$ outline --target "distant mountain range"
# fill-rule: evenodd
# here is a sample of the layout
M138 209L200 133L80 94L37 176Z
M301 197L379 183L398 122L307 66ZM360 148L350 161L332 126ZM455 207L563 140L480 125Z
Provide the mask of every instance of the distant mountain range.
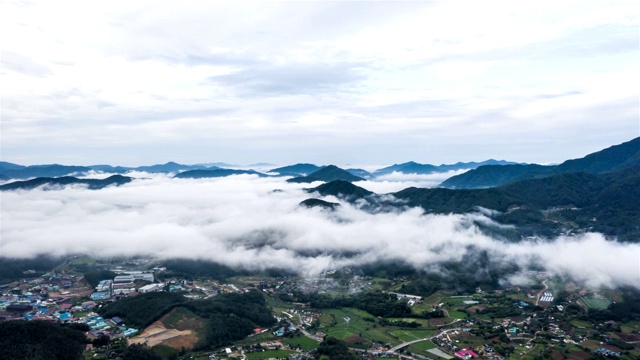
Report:
M568 160L558 165L546 166L530 164L504 165L500 166L492 165L486 165L448 179L441 184L442 187L457 189L466 189L495 187L522 180L548 177L559 174L578 172L584 172L596 174L609 172L634 166L640 165L640 137L632 140L591 154L579 159Z
M306 176L297 177L287 180L288 182L301 183L310 183L316 181L321 181L328 182L336 180L341 180L349 182L359 181L363 181L364 179L360 177L354 175L349 172L334 165L330 165L321 168L318 170Z
M77 184L86 185L88 189L97 190L113 185L118 186L132 181L132 178L120 175L114 175L104 179L81 179L74 177L67 176L54 178L43 177L22 181L17 181L2 185L0 185L0 191L19 190L30 190L42 186L60 187Z
M77 166L70 166L57 164L24 166L6 162L0 162L0 176L7 179L24 179L42 177L55 177L84 174L93 170L106 173L123 174L132 171L136 171L154 173L171 173L189 170L204 169L214 169L218 167L206 167L202 165L184 165L173 162L148 166L128 167L105 165Z
M205 170L190 170L179 173L174 176L176 178L191 178L195 179L204 178L215 178L224 177L232 175L240 175L244 174L257 175L261 177L265 177L266 175L257 171L249 170L220 169L210 169Z
M322 167L307 163L298 163L298 164L281 167L270 170L269 169L269 173L276 173L283 176L289 176L300 177L308 175L318 170Z
M480 166L489 165L512 165L518 163L501 160L495 160L491 159L481 162L459 162L455 164L444 164L440 165L422 164L411 161L406 163L396 164L377 170L372 174L375 176L380 176L389 174L396 172L407 174L428 174L470 169L474 169Z
M490 216L500 223L516 225L507 229L501 227L498 234L509 238L534 235L555 235L577 231L596 231L628 241L640 242L640 151L640 137L588 155L583 158L566 161L559 165L547 166L531 164L510 164L500 161L488 160L503 165L483 165L447 180L438 188L409 188L390 194L380 195L353 184L366 178L353 173L370 174L364 170L354 169L345 170L334 165L318 166L311 164L298 164L270 170L267 174L251 170L239 170L172 163L136 168L112 167L108 165L98 165L91 167L52 165L24 166L0 161L0 179L36 178L30 180L10 182L0 186L0 190L31 189L42 186L58 187L76 184L86 185L90 189L99 189L112 185L121 185L131 181L129 176L115 175L105 179L81 179L64 175L94 170L109 172L127 170L177 173L174 178L212 178L243 174L262 176L295 176L286 181L296 183L325 182L315 188L307 189L315 198L305 200L301 205L336 209L336 205L318 197L333 196L343 201L354 203L363 211L401 211L406 207L422 207L426 213L464 213L488 208ZM478 165L483 163L463 163L435 166L410 162L380 169L370 176L395 172L422 173L436 169L449 171ZM483 224L478 224L486 231L498 231Z

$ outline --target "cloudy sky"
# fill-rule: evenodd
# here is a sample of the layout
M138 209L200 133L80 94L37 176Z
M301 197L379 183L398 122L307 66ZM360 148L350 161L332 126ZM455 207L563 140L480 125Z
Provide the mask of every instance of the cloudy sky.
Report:
M578 157L639 136L640 31L638 2L533 1L525 2L264 2L64 1L6 1L2 3L1 134L2 160L24 164L42 163L143 165L171 161L194 163L222 161L236 164L313 162L319 164L392 164L411 160L435 164L495 158L526 162L550 163Z

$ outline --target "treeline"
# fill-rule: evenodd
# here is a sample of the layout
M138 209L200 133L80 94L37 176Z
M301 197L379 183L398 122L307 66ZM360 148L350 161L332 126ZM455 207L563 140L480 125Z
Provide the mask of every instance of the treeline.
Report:
M52 323L41 321L10 321L8 322L0 322L0 358L4 359L21 360L68 360L83 359L83 352L87 342L87 339L82 331Z
M0 258L0 282L7 281L11 281L27 277L37 277L63 263L64 260L60 258L56 258L48 256L39 256L34 258L30 259ZM28 270L35 270L37 274L26 275L23 273Z
M108 279L113 279L117 274L114 272L107 270L94 270L84 273L84 277L91 287L94 288L97 286L100 281Z
M256 291L252 291L244 294L223 294L213 298L200 300L189 300L180 293L172 293L162 292L143 294L113 303L102 309L100 314L106 317L121 316L129 326L145 327L158 320L175 308L180 307L186 308L205 321L205 339L196 347L203 349L216 348L241 339L252 333L253 329L257 327L268 327L275 324L275 319L262 294Z
M408 305L406 301L398 300L395 295L377 292L361 293L349 296L344 296L332 297L326 294L314 293L295 292L290 296L284 294L280 297L286 301L310 303L311 308L323 309L347 307L353 307L367 312L373 315L383 317L400 317L417 316L411 313L411 309Z
M332 360L356 360L360 358L349 350L346 344L337 339L333 337L328 337L321 343L316 350L316 354L315 358L320 359L324 357L327 357Z
M599 310L595 309L591 309L581 317L585 320L600 322L612 320L620 322L640 321L640 290L633 288L622 288L623 297L623 301L610 304L607 309Z
M193 279L205 277L222 281L230 277L242 275L246 275L247 273L221 264L210 261L203 260L181 259L169 259L164 262L164 266L167 268L167 272L158 275L162 278L181 277L179 278Z
M100 314L104 317L108 318L118 316L126 320L127 325L143 328L158 320L170 311L176 306L186 303L186 299L181 293L173 292L153 292L131 297L129 297L110 304L100 310Z

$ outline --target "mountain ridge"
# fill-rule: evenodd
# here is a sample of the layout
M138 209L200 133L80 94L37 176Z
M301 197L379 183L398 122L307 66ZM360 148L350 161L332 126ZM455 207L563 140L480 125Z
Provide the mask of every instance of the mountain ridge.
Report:
M451 177L440 184L441 187L457 189L469 189L501 186L516 181L547 177L559 174L577 172L602 173L614 171L633 166L640 165L640 136L629 141L603 149L580 158L567 160L560 164L547 166L531 164L527 165L485 165L456 176Z

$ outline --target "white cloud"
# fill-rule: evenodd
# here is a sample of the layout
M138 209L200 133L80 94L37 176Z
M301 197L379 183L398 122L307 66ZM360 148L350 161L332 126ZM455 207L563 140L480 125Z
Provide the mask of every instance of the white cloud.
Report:
M178 257L213 260L230 266L254 269L273 267L290 269L304 275L314 275L324 270L388 260L402 261L418 269L427 269L444 262L457 261L484 250L495 263L511 262L521 265L540 264L549 271L595 286L638 285L640 244L622 244L605 240L602 235L596 234L534 242L504 243L481 233L473 222L480 221L491 226L499 226L480 213L461 215L424 215L420 209L410 209L401 213L367 213L345 203L335 212L299 207L299 202L311 196L302 190L308 184L289 184L281 178L261 178L246 175L204 180L172 179L164 175L138 174L144 176L122 186L93 191L76 186L54 191L39 190L6 192L2 193L0 257L26 257L42 254L88 253L96 256L149 255L161 258ZM329 201L340 201L330 196Z
M4 159L28 163L75 162L81 164L112 162L114 158L127 160L126 165L167 161L165 148L179 149L188 162L226 161L236 163L266 162L291 163L318 155L323 163L355 162L353 148L367 149L368 162L396 162L400 159L439 163L502 157L506 149L515 161L557 162L624 141L638 129L638 88L633 86L638 76L638 5L634 2L503 2L488 4L475 2L346 3L342 2L242 2L230 4L193 1L178 4L149 2L106 2L92 5L81 1L32 2L24 1L3 4L2 39L2 148ZM604 123L600 109L607 109L609 115Z

